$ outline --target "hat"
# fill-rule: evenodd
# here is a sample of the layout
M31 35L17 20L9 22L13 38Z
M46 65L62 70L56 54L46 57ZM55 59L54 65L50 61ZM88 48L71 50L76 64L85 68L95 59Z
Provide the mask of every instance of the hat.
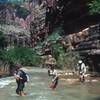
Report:
M79 60L78 63L82 63L82 60Z

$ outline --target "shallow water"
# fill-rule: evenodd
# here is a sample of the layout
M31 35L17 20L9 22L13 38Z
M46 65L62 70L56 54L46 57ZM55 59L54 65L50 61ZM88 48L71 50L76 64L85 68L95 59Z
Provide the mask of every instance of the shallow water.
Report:
M64 83L63 85L62 81L59 81L58 88L57 86L56 90L52 90L48 87L51 79L47 74L47 70L45 69L34 68L29 74L30 80L26 86L25 90L27 94L25 97L21 97L17 95L16 95L15 91L16 87L16 83L13 77L11 77L0 79L0 100L100 100L100 82L96 83L82 83L70 84Z

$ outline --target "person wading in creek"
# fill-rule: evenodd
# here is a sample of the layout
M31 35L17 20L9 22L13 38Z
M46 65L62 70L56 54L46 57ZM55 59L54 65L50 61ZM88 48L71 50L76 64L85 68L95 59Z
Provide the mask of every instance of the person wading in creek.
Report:
M29 81L28 80L28 77L25 72L20 68L22 68L21 65L17 64L16 66L16 70L14 74L14 78L16 79L17 86L16 93L21 96L25 96L26 94L26 92L25 94L23 90L25 86L25 82Z
M78 62L78 66L79 76L79 80L82 82L86 81L85 80L86 68L86 67L82 60L79 60Z
M55 89L58 84L59 77L58 76L57 70L54 69L54 66L50 65L52 66L49 66L48 73L49 76L52 76L52 81L49 87L52 89Z

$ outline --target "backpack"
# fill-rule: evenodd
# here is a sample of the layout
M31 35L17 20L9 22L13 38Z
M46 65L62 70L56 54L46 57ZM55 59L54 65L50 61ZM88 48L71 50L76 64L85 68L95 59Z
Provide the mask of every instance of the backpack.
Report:
M21 73L22 80L23 82L27 82L28 80L27 75L22 69L21 71L22 75Z

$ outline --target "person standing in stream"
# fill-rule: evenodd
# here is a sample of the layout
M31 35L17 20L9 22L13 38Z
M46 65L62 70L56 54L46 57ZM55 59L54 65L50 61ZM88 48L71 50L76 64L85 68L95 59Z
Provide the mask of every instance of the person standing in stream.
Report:
M21 96L25 96L27 94L23 92L25 91L23 90L25 86L25 82L29 81L28 80L28 78L25 72L21 69L21 65L16 64L18 65L16 65L16 70L14 74L14 76L16 80L17 86L16 93Z
M51 90L52 89L55 89L57 87L59 78L58 75L57 70L54 69L54 66L50 66L48 70L48 75L51 76L52 76L52 81L50 85Z
M82 82L86 81L85 80L86 68L86 67L82 60L79 60L78 62L78 66L79 76L79 80Z

